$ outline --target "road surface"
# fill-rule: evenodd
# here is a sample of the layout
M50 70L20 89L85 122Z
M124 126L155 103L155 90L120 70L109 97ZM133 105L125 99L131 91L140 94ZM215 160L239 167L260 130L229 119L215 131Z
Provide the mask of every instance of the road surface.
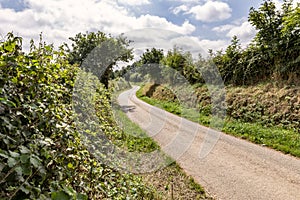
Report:
M139 88L136 86L130 90L123 92L118 99L119 104L124 108L131 108L125 111L129 118L136 123L148 133L161 147L164 152L174 158L187 174L192 176L198 183L204 187L208 194L217 199L228 200L245 200L251 199L256 200L261 199L265 200L269 199L276 200L300 200L300 159L279 152L259 145L253 144L247 141L214 131L208 133L209 129L147 104L136 97L135 93ZM201 148L206 145L215 147L205 157L201 156ZM210 141L205 141L206 134L214 134L216 138ZM215 139L217 139L217 143L213 146Z

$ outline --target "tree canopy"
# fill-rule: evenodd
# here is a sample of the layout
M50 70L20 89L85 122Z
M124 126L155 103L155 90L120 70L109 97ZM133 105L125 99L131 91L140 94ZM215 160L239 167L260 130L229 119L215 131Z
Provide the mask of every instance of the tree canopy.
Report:
M132 51L129 47L129 41L125 38L121 36L115 38L108 35L100 31L96 32L87 32L86 34L78 33L74 38L72 37L68 38L72 41L71 47L73 48L67 50L69 54L69 60L70 64L79 64L82 68L87 69L97 75L101 82L108 88L108 80L113 76L112 70L113 66L119 61L127 62L133 58Z

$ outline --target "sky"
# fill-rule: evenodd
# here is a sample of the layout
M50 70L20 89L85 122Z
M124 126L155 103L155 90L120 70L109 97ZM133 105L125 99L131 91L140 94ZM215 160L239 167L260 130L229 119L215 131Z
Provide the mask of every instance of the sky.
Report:
M12 31L16 35L23 37L24 49L28 48L31 37L37 42L41 31L45 41L58 46L65 42L69 43L68 37L74 37L77 33L82 32L100 31L117 36L123 33L128 39L133 40L133 46L141 51L146 48L155 47L165 49L169 49L175 46L181 47L193 52L207 53L208 49L218 50L225 49L228 44L230 44L231 38L235 35L239 38L243 48L252 40L256 33L255 29L247 20L250 7L258 8L262 4L263 0L81 0L0 0L0 39L5 37L7 33ZM276 5L280 6L283 1L275 0Z

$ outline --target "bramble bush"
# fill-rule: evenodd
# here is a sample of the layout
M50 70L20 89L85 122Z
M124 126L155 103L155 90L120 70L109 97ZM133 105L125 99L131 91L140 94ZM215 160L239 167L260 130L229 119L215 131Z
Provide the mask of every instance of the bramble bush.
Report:
M0 144L0 199L93 199L123 199L128 198L141 199L145 197L151 197L152 191L141 183L141 179L131 174L122 174L98 162L86 148L79 133L76 129L74 119L75 115L71 105L74 82L78 69L76 65L70 65L67 60L68 56L62 47L57 50L51 45L44 44L41 39L37 47L32 40L29 53L23 53L22 48L22 38L9 33L0 44ZM104 110L109 108L97 106Z

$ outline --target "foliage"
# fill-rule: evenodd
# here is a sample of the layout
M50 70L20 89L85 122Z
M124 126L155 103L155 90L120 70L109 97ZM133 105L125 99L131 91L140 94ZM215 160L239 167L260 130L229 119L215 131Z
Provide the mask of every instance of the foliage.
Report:
M129 44L128 40L122 36L115 38L106 35L105 33L99 31L97 32L92 32L84 34L79 33L74 37L69 38L72 42L71 49L66 45L68 47L69 59L70 64L76 64L81 66L85 68L88 66L91 71L98 76L107 89L108 87L108 80L113 78L113 73L112 68L118 61L122 61L127 62L133 58L132 49L128 48Z
M201 77L198 70L196 68L195 64L193 63L192 56L189 52L184 52L177 48L172 49L174 50L169 50L166 56L162 59L161 63L164 67L162 71L163 75L167 78L169 83L175 83L180 82L177 77L177 74L173 72L175 71L187 79L187 81L193 84L194 83L201 80ZM168 68L172 68L174 70L169 70Z
M147 49L146 48L146 52L143 53L140 59L140 60L143 65L146 64L159 64L162 59L164 55L163 54L163 50L161 49L152 48L151 50Z
M152 48L151 50L147 49L146 50L140 57L140 59L138 62L138 67L137 69L138 71L141 75L143 77L148 74L152 80L153 81L158 82L162 79L160 63L164 56L163 54L163 50L161 49Z
M73 109L71 105L74 80L78 70L76 66L68 64L67 55L62 48L54 50L52 45L47 45L41 41L38 46L31 42L31 51L27 54L22 51L22 38L8 34L7 38L0 43L0 125L0 148L0 178L0 198L8 199L103 199L150 198L152 194L151 190L144 186L139 178L130 174L122 174L98 162L89 152L83 143L80 135L75 128ZM107 96L104 89L99 89L99 95L103 97ZM108 109L104 106L100 106L98 112L100 113Z
M235 36L231 39L231 44L227 47L224 55L220 52L218 52L213 59L215 64L218 66L219 70L224 82L226 83L241 84L243 83L243 71L244 73L243 66L238 62L242 55L241 48L239 41L239 39Z
M251 8L249 14L248 21L256 28L257 33L254 39L246 49L242 49L238 42L238 38L234 36L231 43L227 48L225 52L220 51L215 53L210 52L212 60L215 62L220 71L222 77L225 83L239 85L254 84L258 82L269 80L280 81L284 81L293 84L299 84L299 53L300 48L299 25L299 4L294 8L292 4L293 0L288 0L284 1L282 8L278 10L272 0L265 0L259 9Z

